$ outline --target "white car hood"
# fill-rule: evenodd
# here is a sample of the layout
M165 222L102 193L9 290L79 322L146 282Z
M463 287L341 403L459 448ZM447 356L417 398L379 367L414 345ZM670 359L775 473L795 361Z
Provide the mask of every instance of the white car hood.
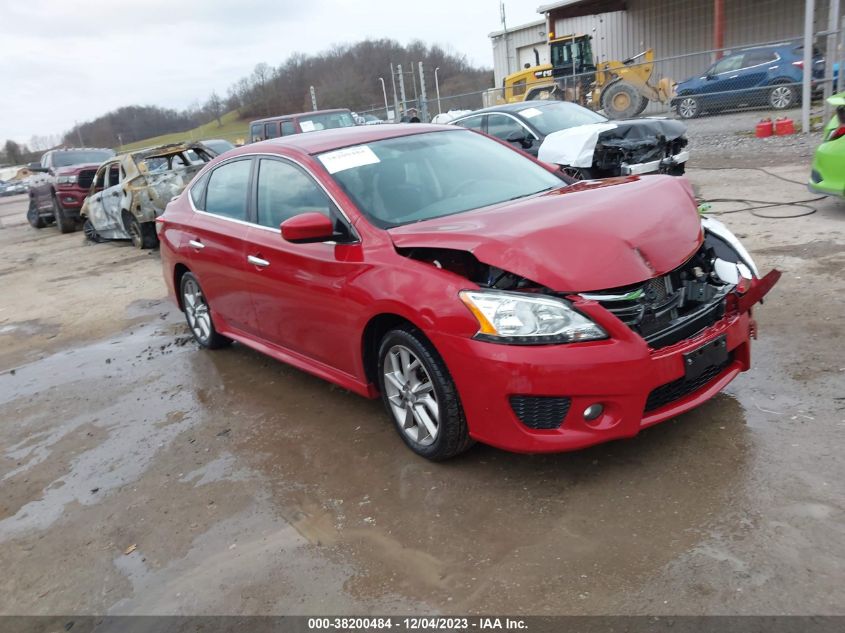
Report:
M590 168L593 163L595 149L600 133L617 128L616 124L608 122L583 125L551 133L544 139L538 150L538 159L544 162L568 166Z

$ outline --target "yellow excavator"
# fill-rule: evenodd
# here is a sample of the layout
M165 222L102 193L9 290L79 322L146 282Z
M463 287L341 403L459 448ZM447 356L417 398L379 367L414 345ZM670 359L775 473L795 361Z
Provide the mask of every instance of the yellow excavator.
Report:
M603 109L608 118L615 119L631 118L641 114L651 100L667 104L672 96L672 81L665 77L656 84L651 83L653 71L654 51L649 49L627 60L594 63L590 36L574 34L549 39L551 63L540 65L537 53L537 64L508 75L504 80L503 101L508 103L537 99L555 99L575 102L595 110Z

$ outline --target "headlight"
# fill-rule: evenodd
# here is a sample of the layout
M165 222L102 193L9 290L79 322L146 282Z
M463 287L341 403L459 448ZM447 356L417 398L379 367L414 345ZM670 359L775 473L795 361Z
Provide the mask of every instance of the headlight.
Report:
M531 296L526 294L497 291L476 291L466 290L460 292L460 297L478 321L480 328L476 338L497 342L523 344L540 344L563 343L601 339L608 337L603 329L573 309L565 300L544 296Z
M748 252L738 238L720 221L707 216L701 218L701 223L705 230L709 231L722 239L733 248L738 256L748 267L755 278L759 278L759 273L755 263Z
M69 176L60 176L56 179L58 184L75 184L77 181L77 175L71 175Z

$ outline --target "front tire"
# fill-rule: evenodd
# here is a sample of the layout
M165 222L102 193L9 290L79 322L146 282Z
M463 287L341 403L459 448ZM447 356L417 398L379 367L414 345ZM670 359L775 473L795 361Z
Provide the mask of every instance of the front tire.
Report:
M602 107L607 117L611 119L628 119L637 116L642 110L642 96L634 86L623 80L616 80L608 85L602 93L600 99Z
M231 340L218 333L213 323L209 306L196 276L187 271L181 278L180 287L181 304L184 311L189 329L200 346L210 349L216 349L224 347L230 344Z
M68 218L64 209L59 201L54 196L53 201L53 211L57 226L62 234L68 234L76 231L77 227L76 223L72 218Z
M433 461L441 461L455 456L469 448L472 444L457 390L444 362L433 346L420 331L412 327L399 327L388 332L382 339L378 355L379 360L378 373L382 400L402 439L409 448L419 455Z
M683 96L679 98L676 108L679 117L683 119L691 119L700 116L701 112L701 106L699 100L691 96Z

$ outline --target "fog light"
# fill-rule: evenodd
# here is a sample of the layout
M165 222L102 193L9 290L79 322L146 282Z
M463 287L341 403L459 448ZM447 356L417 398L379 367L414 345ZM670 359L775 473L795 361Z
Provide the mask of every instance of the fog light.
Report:
M583 413L583 417L588 421L592 421L596 419L602 415L604 409L602 404L596 403L589 406L585 409Z

